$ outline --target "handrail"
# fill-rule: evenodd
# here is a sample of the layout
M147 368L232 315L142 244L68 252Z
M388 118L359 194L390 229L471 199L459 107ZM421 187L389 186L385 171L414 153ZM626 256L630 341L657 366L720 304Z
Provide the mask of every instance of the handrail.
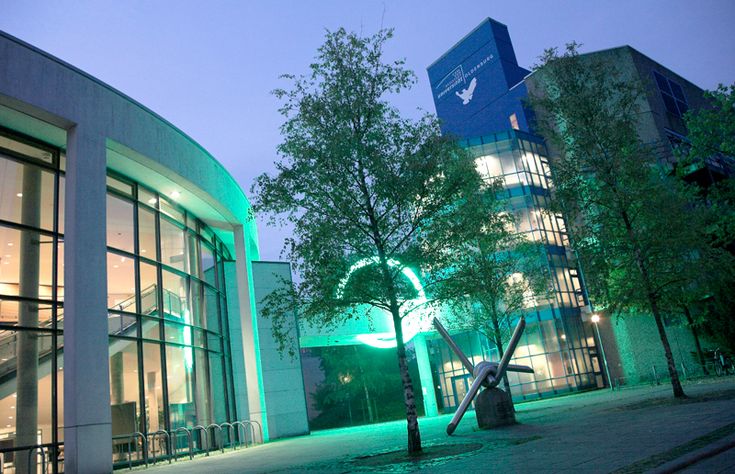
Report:
M171 462L171 440L170 436L168 432L164 430L159 430L153 433L149 433L154 441L161 436L165 436L166 439L167 457L170 465ZM155 464L157 464L157 458L154 444L153 459ZM159 445L160 447L160 440Z
M222 428L219 424L213 423L207 426L207 431L211 428L216 428L219 430L220 436L220 449L223 454L224 452L224 445L222 437ZM216 443L217 438L215 433L213 431L213 441Z
M32 472L31 464L32 454L37 451L40 451L42 462L42 474L46 474L46 450L43 445L39 445L34 447L29 450L28 455L28 474L31 474ZM36 460L38 455L36 454ZM38 465L36 463L34 466Z
M206 446L206 456L209 456L209 452L210 448L209 438L207 430L208 429L201 425L197 425L192 428L193 433L194 432L200 429L202 433L203 433Z
M182 432L182 431L186 433L188 441L189 453L190 460L193 459L193 441L192 434L191 430L186 427L178 427L173 432L173 438L175 443L178 438L178 434ZM178 449L174 447L173 451L174 459L177 461Z
M144 434L140 432L135 432L133 433L118 435L112 437L113 440L118 439L128 439L128 451L127 456L129 469L132 470L131 444L132 440L139 437L142 442L141 446L142 450L141 451L142 458L144 461L147 468L148 464L147 447L147 442L146 438ZM136 453L138 452L137 443L136 444Z
M223 428L227 427L228 429L230 446L235 450L237 446L235 439L235 433L234 428L232 424L228 422L224 422L219 425Z

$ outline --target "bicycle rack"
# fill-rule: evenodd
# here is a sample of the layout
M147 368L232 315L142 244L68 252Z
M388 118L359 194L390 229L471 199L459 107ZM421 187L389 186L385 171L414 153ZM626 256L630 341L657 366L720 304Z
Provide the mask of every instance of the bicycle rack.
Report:
M258 426L258 428L260 436L260 443L262 444L264 441L263 436L263 432L262 427L260 423L254 420L244 420L245 422L253 424L251 423L253 423Z
M216 428L219 430L220 436L220 449L223 454L224 452L224 448L222 436L222 428L219 424L213 423L209 425L208 425L206 429L208 430L211 428ZM215 432L213 430L213 440L215 445L216 445L217 437Z
M156 440L161 437L165 437L166 439L167 457L170 465L171 461L171 440L170 436L168 432L164 430L159 430L151 434L153 442L154 440L153 446L154 450L153 451L153 458L154 464L157 464L158 457L156 456L155 443ZM159 446L161 444L159 440Z
M35 470L31 467L31 463L33 452L40 451L42 462L42 474L46 474L46 450L44 446L38 446L30 449L28 453L28 473L31 474ZM38 454L36 454L37 459ZM37 465L35 463L34 467Z
M248 445L248 441L247 430L243 421L236 421L232 423L233 427L235 426L239 427L237 430L238 436L239 438L241 434L241 442L247 449ZM248 426L250 427L254 438L254 430L248 422ZM252 438L251 443L252 445Z
M176 444L177 438L178 440L178 435L182 432L186 433L187 438L188 442L190 460L193 459L193 441L192 434L191 430L185 427L179 427L172 432L173 436L173 444ZM174 460L177 460L178 456L178 449L174 448L173 452Z
M128 462L129 469L132 470L132 460L131 453L132 441L136 438L140 438L142 442L142 449L141 454L147 468L148 465L147 442L145 435L140 432L136 432L130 434L113 436L112 439L128 439L128 450L127 454ZM136 444L136 453L138 452L137 443Z
M228 428L228 433L230 446L235 450L237 448L237 444L235 440L235 432L234 428L232 424L228 422L224 422L220 424L221 428ZM224 448L224 442L223 444L223 450Z
M204 437L204 441L206 446L205 448L206 456L209 456L210 447L209 438L207 430L208 429L201 425L197 425L192 428L192 432L196 432L197 430L201 431Z

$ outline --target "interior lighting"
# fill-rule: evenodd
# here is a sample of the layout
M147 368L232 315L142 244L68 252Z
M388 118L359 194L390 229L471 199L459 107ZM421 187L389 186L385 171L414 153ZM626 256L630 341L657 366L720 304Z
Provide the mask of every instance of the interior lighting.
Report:
M21 198L23 197L23 193L17 193L16 196L20 198Z
M7 245L12 247L14 244L11 242L10 241Z
M157 200L155 197L153 197L148 200L148 202L149 204L154 205L156 204Z

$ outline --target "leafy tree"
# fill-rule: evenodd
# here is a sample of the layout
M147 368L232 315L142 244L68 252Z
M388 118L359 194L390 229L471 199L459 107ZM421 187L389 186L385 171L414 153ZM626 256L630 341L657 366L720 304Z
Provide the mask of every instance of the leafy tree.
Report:
M486 191L465 197L473 203L465 208L466 212L456 215L457 219L442 237L451 249L445 278L437 288L436 294L451 308L450 325L474 329L496 345L499 355L504 353L503 341L509 339L512 321L522 313L524 309L535 304L537 299L546 298L549 285L547 265L539 243L529 241L516 231L514 218L509 212L509 202L498 197L502 191L502 180L489 180ZM506 392L511 395L510 385L506 374L504 381Z
M460 198L480 187L481 180L473 166L453 141L441 137L437 120L428 114L417 120L404 119L386 98L410 87L416 78L400 61L384 62L383 45L393 34L387 29L365 38L341 29L328 33L308 76L286 76L292 87L274 91L283 104L280 110L285 118L276 175L260 175L253 188L255 211L269 213L272 222L287 221L293 225L295 236L287 242L285 250L301 280L290 292L273 293L266 303L265 315L273 317L275 337L283 341L295 335L278 315L297 309L301 320L326 330L363 315L365 307L390 313L396 335L396 351L406 411L409 453L420 451L421 445L413 386L407 365L402 320L411 312L420 308L416 301L417 291L402 272L407 266L419 271L426 289L441 278L443 242L433 239L431 229L450 218L466 205Z
M714 246L727 249L731 255L735 253L735 178L732 174L735 169L735 84L728 87L721 85L714 91L705 92L709 107L689 111L684 117L689 132L685 142L678 149L680 164L678 168L679 175L686 179L691 172L713 164L729 168L730 175L714 182L705 183L699 190L701 198L709 209L707 224L707 235ZM704 290L692 294L688 305L704 306L704 310L695 321L687 314L691 326L700 325L711 340L719 346L735 352L735 297L732 292L735 270L725 262L718 267L711 269Z
M592 56L578 56L576 44L570 44L561 56L556 49L547 50L536 69L531 101L539 114L539 125L557 152L552 167L554 177L556 205L572 223L570 231L586 272L588 288L594 300L611 311L647 313L653 315L664 351L674 396L684 396L664 325L664 310L682 299L682 293L697 284L709 262L722 255L708 245L702 234L706 213L694 200L690 190L659 166L654 148L642 142L637 132L639 107L645 90L643 86L623 76L616 69Z

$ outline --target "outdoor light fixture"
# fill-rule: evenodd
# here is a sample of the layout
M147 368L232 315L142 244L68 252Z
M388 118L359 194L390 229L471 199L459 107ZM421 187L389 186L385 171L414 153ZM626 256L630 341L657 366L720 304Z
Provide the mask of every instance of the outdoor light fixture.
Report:
M174 199L178 199L181 195L179 191L178 191L175 190L170 193L170 197Z
M596 324L600 321L600 319L599 315L595 313L591 317L591 321Z

